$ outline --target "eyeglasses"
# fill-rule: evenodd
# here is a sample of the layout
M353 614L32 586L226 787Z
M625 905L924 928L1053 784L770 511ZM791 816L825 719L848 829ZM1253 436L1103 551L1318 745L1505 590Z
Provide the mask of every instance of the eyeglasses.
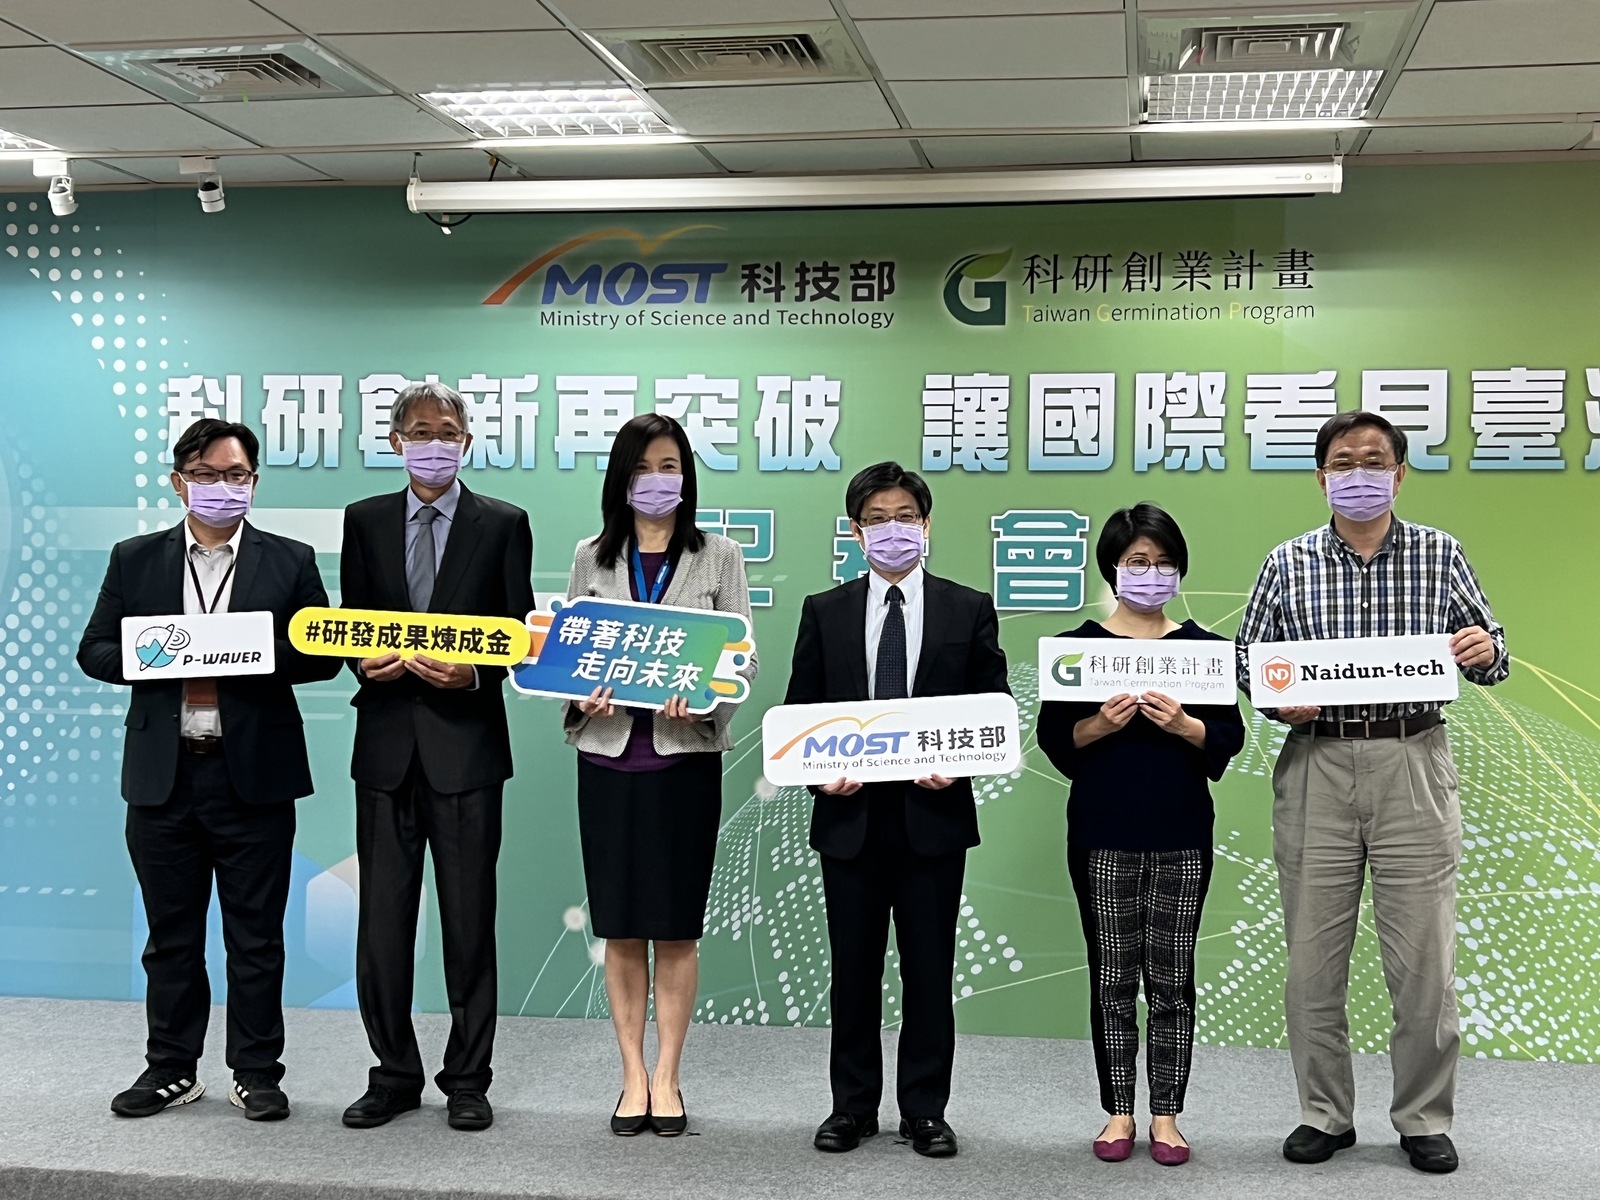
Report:
M1336 458L1326 463L1324 469L1327 473L1342 474L1359 468L1370 471L1394 473L1400 464L1380 458L1371 458L1359 461L1347 458Z
M180 476L189 482L204 485L209 485L224 482L234 485L241 485L250 482L256 473L244 468L235 468L220 472L210 468L201 468L179 471Z
M1162 576L1171 576L1178 573L1178 568L1176 564L1166 561L1152 563L1147 559L1135 557L1128 560L1120 565L1129 573L1138 577L1148 573L1152 567Z
M920 514L910 510L904 510L895 514L876 514L863 518L857 523L863 527L873 527L893 522L919 525L923 523L923 518Z
M419 444L436 440L451 444L460 443L464 437L463 431L457 430L448 430L438 431L418 430L406 431L394 430L395 434L404 442Z

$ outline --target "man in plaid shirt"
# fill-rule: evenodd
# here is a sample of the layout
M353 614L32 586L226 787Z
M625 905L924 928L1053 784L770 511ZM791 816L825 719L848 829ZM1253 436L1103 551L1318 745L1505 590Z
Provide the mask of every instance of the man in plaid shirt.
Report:
M1374 920L1395 1018L1391 1047L1394 1083L1391 1119L1414 1168L1443 1174L1459 1162L1450 1137L1460 1036L1454 985L1455 885L1461 842L1458 782L1440 702L1261 709L1291 727L1274 770L1274 840L1289 957L1286 1017L1303 1121L1284 1142L1285 1158L1315 1164L1354 1144L1354 1090L1346 1009L1348 974L1367 866L1371 866ZM1446 533L1395 518L1391 509L1406 472L1407 436L1378 414L1356 411L1330 417L1316 437L1317 477L1334 512L1330 524L1284 543L1267 556L1236 635L1240 686L1250 693L1247 648L1257 642L1450 633L1453 658L1468 681L1487 687L1508 677L1509 661L1503 633L1458 542Z

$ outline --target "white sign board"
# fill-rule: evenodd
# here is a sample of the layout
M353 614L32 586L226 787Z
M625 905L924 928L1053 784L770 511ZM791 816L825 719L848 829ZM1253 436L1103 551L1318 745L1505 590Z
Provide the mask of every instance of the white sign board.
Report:
M1122 694L1158 692L1186 705L1232 705L1236 691L1236 654L1232 642L1215 640L1046 637L1038 642L1039 695L1041 700L1071 700L1100 703Z
M128 617L121 621L123 674L130 684L175 678L270 674L275 668L272 613L264 611L232 613Z
M1257 643L1249 646L1249 665L1253 700L1259 708L1364 704L1392 704L1455 700L1459 694L1459 674L1450 649L1450 634L1398 636Z
M762 725L765 779L777 786L830 783L843 777L864 782L914 779L932 775L959 777L1008 773L1020 768L1021 752L1017 706L1012 697L1001 692L946 697L780 706L767 710Z

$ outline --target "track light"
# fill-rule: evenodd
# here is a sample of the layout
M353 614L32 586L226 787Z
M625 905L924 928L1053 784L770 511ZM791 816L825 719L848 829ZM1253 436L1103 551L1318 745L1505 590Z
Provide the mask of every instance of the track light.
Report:
M77 207L74 191L74 182L70 174L61 174L52 178L48 190L48 197L52 213L58 217L66 217L75 212Z
M207 213L222 212L226 206L223 184L220 175L213 175L202 180L197 189L197 195L203 212Z

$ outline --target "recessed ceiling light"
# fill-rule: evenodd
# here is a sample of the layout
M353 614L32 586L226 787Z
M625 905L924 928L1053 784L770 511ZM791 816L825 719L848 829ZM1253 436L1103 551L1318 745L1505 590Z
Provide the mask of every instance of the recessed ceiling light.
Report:
M1383 73L1379 70L1321 69L1298 71L1164 74L1144 77L1144 119L1148 122L1197 121L1285 121L1354 118L1364 115Z
M57 148L37 140L2 129L0 129L0 152L26 152L30 154L41 151L55 151Z
M673 134L673 128L632 90L624 88L597 88L593 89L517 89L426 93L421 98L429 105L485 139L602 139Z

